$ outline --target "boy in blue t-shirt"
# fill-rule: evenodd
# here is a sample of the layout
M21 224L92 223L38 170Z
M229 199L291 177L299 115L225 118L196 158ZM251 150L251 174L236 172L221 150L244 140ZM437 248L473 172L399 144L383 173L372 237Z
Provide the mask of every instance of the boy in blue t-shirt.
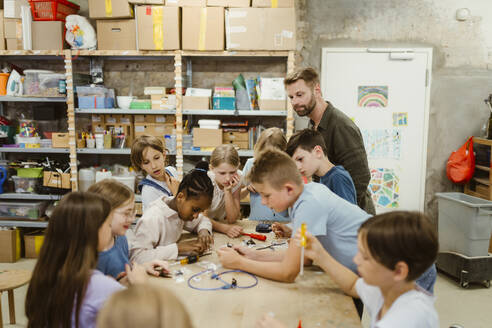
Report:
M329 159L327 155L327 151L323 136L317 131L310 129L306 129L298 132L289 139L286 149L287 154L293 158L301 174L310 180L314 175L320 178L319 182L327 186L332 191L339 196L352 203L357 205L356 190L353 181L349 173L340 165L335 166Z
M322 184L313 183L303 184L302 178L293 160L285 153L278 150L268 149L260 154L259 158L255 162L249 174L249 179L256 191L260 193L263 203L277 212L282 212L288 209L289 216L292 221L294 231L303 223L307 223L307 231L316 236L326 250L332 254L335 259L356 273L356 267L352 259L357 252L357 232L360 225L371 216L357 206L346 201L335 194ZM244 247L222 248L218 250L219 259L224 267L234 269L241 269L266 278L279 281L291 282L295 280L300 270L300 254L301 250L298 244L290 243L285 253L278 251L272 252L268 250L260 251L254 250Z

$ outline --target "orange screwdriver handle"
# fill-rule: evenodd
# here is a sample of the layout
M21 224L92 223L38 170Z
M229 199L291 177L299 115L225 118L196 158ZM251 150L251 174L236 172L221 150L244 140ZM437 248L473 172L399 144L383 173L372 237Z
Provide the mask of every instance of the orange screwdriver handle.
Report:
M248 236L254 239L261 240L259 241L264 241L268 238L264 235L262 235L250 233L242 233L242 235Z

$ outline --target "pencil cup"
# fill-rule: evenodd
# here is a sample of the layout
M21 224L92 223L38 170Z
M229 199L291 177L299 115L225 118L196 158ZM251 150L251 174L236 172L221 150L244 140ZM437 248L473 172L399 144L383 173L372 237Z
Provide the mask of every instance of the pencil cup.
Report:
M104 149L104 135L102 134L96 134L95 137L95 145L97 149Z
M96 140L92 138L91 139L87 139L86 142L86 148L95 148L95 144Z

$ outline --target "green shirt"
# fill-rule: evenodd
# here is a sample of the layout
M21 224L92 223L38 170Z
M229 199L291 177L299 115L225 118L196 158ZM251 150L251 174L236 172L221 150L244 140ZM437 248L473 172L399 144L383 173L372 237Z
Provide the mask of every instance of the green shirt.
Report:
M361 133L359 129L351 119L339 110L334 107L331 103L327 102L327 106L324 112L317 129L323 136L327 149L329 160L335 165L342 165L350 174L353 180L356 190L358 206L370 214L375 214L375 210L368 187L371 177L368 165L367 157ZM311 126L315 125L311 120Z

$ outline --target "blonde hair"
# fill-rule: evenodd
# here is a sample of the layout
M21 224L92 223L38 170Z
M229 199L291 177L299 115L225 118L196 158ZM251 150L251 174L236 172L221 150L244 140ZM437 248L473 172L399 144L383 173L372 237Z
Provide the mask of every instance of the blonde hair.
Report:
M224 144L215 148L211 155L210 162L211 167L217 167L223 163L229 164L235 167L239 167L240 163L240 159L237 151L232 144Z
M113 210L121 206L130 200L134 200L134 192L130 188L114 179L105 179L90 186L87 191L97 194L109 201L111 205L111 209Z
M269 148L259 154L259 158L254 160L255 162L247 178L252 183L269 183L273 188L278 190L282 188L285 183L292 182L299 186L302 185L302 178L298 170L294 161L285 153L279 150Z
M160 286L145 284L131 285L128 289L119 291L111 296L99 313L97 323L97 328L131 328L135 327L158 328L169 328L173 327L188 328L193 328L189 315L181 301L170 291Z
M154 148L153 149L164 154L167 150L162 140L154 136L148 135L142 135L133 141L131 149L131 160L132 166L138 171L142 171L141 167L143 162L143 151L148 147Z
M254 147L254 155L257 157L259 153L265 150L269 147L275 148L284 151L286 150L287 141L285 136L283 132L280 128L276 127L272 127L265 130L261 133Z

